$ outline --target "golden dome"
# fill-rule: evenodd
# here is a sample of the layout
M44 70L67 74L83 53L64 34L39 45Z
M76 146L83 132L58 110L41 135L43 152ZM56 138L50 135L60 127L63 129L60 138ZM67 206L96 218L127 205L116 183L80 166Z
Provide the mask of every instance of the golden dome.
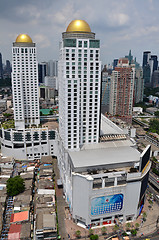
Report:
M66 32L91 32L91 31L90 27L86 21L82 20L73 20L68 26Z
M31 37L26 34L22 34L18 35L18 37L16 38L16 42L19 43L32 43L32 39L30 38Z

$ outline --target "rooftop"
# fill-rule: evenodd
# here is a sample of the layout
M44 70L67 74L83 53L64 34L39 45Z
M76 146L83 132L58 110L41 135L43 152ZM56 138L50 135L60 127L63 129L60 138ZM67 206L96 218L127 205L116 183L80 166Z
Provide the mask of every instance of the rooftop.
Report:
M113 167L113 165L120 165L129 166L134 164L135 163L140 161L140 154L135 148L128 146L115 146L115 141L110 143L114 146L108 147L106 143L105 143L101 145L105 145L105 148L87 149L79 151L75 151L73 152L69 151L69 154L75 171L77 170L78 172L78 168L85 168L96 167L98 168L102 166ZM97 145L100 146L100 145L101 144Z

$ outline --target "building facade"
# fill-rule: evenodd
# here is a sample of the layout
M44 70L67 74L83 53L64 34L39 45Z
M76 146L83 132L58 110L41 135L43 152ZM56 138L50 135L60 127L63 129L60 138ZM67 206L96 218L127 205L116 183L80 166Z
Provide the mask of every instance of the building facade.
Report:
M91 32L89 25L84 20L74 20L69 25L67 29L63 34L63 38L60 47L59 74L58 72L59 84L59 132L57 135L57 160L66 201L68 202L71 214L75 222L86 226L101 225L115 223L117 219L123 222L131 220L135 220L140 213L144 203L149 171L151 165L149 161L150 149L148 146L142 154L137 151L135 142L126 135L123 130L113 123L103 115L100 114L100 57L99 40L95 40L95 34ZM114 72L114 88L116 92L120 97L124 94L124 99L120 99L117 104L121 106L124 100L125 110L124 114L130 118L133 99L133 88L135 72L133 68L129 64L128 59L120 60L118 66Z
M131 123L132 119L132 115L133 97L134 85L135 71L135 67L130 65L129 66L129 62L127 58L121 58L123 59L119 59L118 64L114 71L112 73L112 77L110 95L110 105L109 110L110 114L114 115L118 115L121 119Z
M73 150L78 149L85 144L97 143L99 139L100 97L101 73L100 50L100 41L95 39L95 34L91 32L89 25L84 20L81 25L81 21L72 21L65 32L62 35L62 40L60 44L60 48L59 71L58 75L59 81L59 109L60 113L59 124L59 132L65 148ZM77 30L79 26L79 30Z
M40 122L39 115L39 106L38 83L38 69L36 53L36 47L32 40L28 35L20 34L16 40L13 44L12 53L12 85L13 99L14 115L15 125L16 129L23 129L27 126L35 125L38 126Z

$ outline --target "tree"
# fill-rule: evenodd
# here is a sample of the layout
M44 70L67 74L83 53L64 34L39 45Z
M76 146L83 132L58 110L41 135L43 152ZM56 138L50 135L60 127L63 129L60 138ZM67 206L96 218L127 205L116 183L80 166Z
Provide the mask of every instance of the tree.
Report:
M8 196L14 196L18 195L18 194L23 192L25 190L25 186L24 181L20 176L16 176L12 178L9 178L7 181L7 192Z
M75 233L76 237L79 238L81 237L81 231L79 230L78 229Z
M105 235L107 231L106 227L104 225L101 229L102 235Z

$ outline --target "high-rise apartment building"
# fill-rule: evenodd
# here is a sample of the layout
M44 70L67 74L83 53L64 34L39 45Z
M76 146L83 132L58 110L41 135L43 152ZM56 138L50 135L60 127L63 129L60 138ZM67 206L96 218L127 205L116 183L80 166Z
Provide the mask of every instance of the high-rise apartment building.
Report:
M135 67L130 65L129 64L129 60L126 58L123 58L119 59L118 64L114 71L112 73L112 77L110 95L110 103L109 112L113 115L117 115L122 119L128 122L131 122L132 118L133 95L134 85L135 71Z
M136 103L143 102L144 86L143 71L141 67L137 68L135 70L134 88L134 103Z
M12 85L13 97L14 115L15 125L16 129L23 129L27 126L35 125L39 125L40 121L39 116L39 106L38 83L38 69L36 53L36 47L32 40L28 35L24 34L20 34L16 39L17 40L13 43L12 54Z
M0 52L0 79L3 79L3 69L2 58L2 54Z
M62 40L60 46L59 73L58 72L59 84L59 129L62 140L66 149L80 149L83 144L98 143L99 139L100 101L101 64L100 59L100 41L95 39L95 33L91 32L89 25L83 20L74 20L69 25L66 31L62 35Z

